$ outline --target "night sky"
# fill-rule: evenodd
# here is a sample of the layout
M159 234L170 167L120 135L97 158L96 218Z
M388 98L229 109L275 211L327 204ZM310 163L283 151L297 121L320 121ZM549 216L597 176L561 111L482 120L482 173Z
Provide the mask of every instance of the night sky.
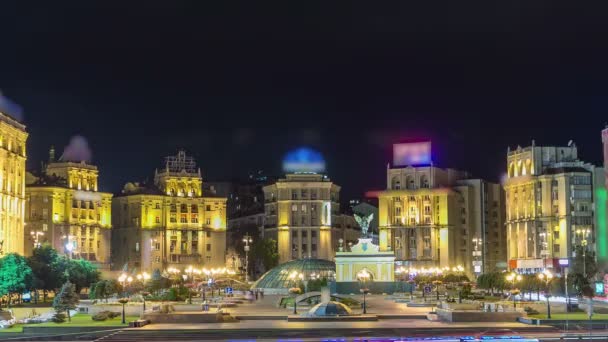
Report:
M289 150L302 145L313 147L325 155L329 177L342 186L343 199L361 196L365 190L384 188L386 163L390 161L392 142L413 139L433 139L434 160L439 166L467 169L477 176L497 181L505 169L507 146L538 144L565 144L574 139L584 160L601 164L600 131L608 120L608 28L605 9L571 1L568 8L553 2L504 2L465 3L458 1L383 4L368 1L364 7L350 2L279 2L262 6L257 2L216 2L215 8L205 1L45 1L31 2L19 0L0 3L0 90L22 106L30 135L28 168L37 168L53 143L60 152L74 134L86 136L93 150L93 161L101 168L101 189L117 193L125 182L150 178L165 156L183 148L196 157L206 180L227 180L261 168L272 174L280 174L282 157Z

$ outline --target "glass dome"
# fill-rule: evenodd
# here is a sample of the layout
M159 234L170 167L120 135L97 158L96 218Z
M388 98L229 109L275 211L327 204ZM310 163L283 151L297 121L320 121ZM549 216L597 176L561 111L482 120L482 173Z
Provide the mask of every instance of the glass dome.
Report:
M272 294L274 293L281 294L287 293L289 288L294 287L294 278L299 278L303 280L318 279L326 278L329 282L335 280L335 263L331 261L322 259L313 259L305 258L291 261L280 265L270 270L263 275L253 284L252 289L263 289L265 293ZM298 274L302 274L301 278Z

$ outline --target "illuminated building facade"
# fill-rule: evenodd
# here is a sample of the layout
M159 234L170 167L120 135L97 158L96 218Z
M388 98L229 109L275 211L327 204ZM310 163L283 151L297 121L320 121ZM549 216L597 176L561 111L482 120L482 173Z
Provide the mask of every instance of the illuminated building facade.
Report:
M15 120L9 116L0 111L0 190L0 239L0 256L9 253L24 254L24 218L25 196L25 182L26 142L28 135L25 130L25 126Z
M539 272L547 268L558 268L560 258L571 258L576 245L586 245L593 250L595 243L594 190L598 194L598 185L603 188L603 183L597 184L597 176L602 170L579 160L576 146L571 143L564 147L535 146L534 141L531 146L523 148L519 146L515 150L507 152L507 179L505 183L506 201L509 267L523 273Z
M30 175L26 189L26 209L25 254L30 255L35 247L43 243L48 243L61 253L95 262L102 268L109 268L110 258L111 224L111 206L112 194L98 191L98 176L99 172L96 166L85 162L55 161L54 156L54 149L51 149L48 164L39 176Z
M279 263L284 263L294 259L311 258L332 260L340 238L353 241L358 234L353 218L339 213L339 197L340 187L332 182L326 175L312 173L288 173L285 178L263 188L265 201L265 218L264 238L274 238L278 243Z
M225 266L226 235L226 198L203 193L203 181L200 169L197 169L193 158L180 151L177 155L165 158L165 168L156 171L153 184L127 183L121 193L112 200L114 231L112 239L113 253L113 261L116 268L121 268L125 265L150 272L156 269L164 270L169 267L181 269L190 265L197 267L203 266L209 268Z
M457 265L463 265L467 274L471 275L506 268L506 238L504 230L504 194L499 184L492 183L481 179L473 179L465 172L449 169L444 169L429 165L404 165L400 161L422 160L429 161L430 157L403 156L395 153L394 166L387 166L387 190L378 193L379 203L379 241L380 251L394 251L397 264L406 268L453 267ZM398 144L394 147L399 151L416 151L416 148L404 148ZM421 150L430 151L430 147Z

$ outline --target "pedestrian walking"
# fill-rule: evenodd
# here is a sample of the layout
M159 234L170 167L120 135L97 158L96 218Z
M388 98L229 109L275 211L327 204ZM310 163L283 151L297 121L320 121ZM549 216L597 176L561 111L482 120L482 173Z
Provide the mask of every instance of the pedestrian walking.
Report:
M255 298L257 302L259 294L258 290L257 289L255 292Z

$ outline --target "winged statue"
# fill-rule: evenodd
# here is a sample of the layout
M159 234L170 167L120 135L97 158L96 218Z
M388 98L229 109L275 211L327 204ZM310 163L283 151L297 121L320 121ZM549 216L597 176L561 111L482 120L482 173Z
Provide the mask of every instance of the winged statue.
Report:
M361 228L362 234L363 237L367 237L370 224L373 219L373 213L369 213L371 214L365 215L354 214L354 218Z

